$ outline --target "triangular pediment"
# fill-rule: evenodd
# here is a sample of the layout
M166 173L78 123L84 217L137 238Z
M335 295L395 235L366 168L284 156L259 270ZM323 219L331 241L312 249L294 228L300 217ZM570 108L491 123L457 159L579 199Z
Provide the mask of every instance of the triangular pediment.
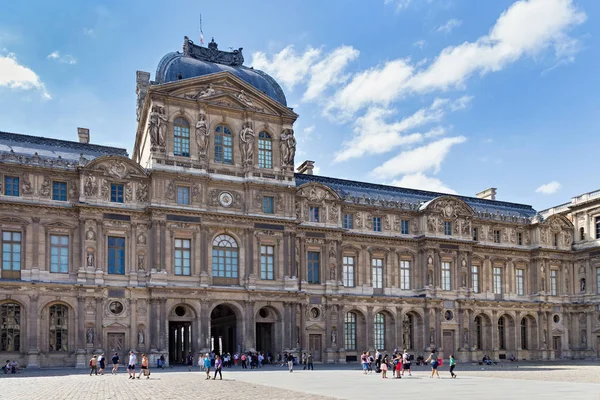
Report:
M129 328L129 325L124 324L117 322L112 322L114 323L102 325L105 328L109 328L118 329Z
M46 229L53 228L71 229L75 228L74 226L67 224L61 221L54 221L44 224L43 224Z

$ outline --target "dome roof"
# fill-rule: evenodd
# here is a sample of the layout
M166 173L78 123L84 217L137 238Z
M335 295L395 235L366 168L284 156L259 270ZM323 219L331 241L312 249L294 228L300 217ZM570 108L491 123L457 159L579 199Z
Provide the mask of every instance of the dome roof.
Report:
M156 72L155 81L160 84L222 72L229 72L238 77L281 104L287 106L285 95L277 82L269 75L261 71L246 67L242 65L244 60L241 48L232 52L219 51L213 39L207 48L196 45L185 36L184 40L183 53L177 52L168 53L160 61Z

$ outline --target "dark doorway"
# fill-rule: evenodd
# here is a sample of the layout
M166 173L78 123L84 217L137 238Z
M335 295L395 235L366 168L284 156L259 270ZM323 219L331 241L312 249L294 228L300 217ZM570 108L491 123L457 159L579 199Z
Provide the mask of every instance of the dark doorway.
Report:
M211 350L215 351L218 354L228 353L233 353L237 351L237 346L236 315L232 308L226 305L220 305L215 307L211 313Z
M271 354L275 354L275 350L273 347L273 342L272 338L273 332L273 323L256 323L256 350L266 354L270 352Z
M185 363L186 357L191 350L191 322L179 321L175 322L170 320L169 325L169 361L171 365L176 364L181 364Z

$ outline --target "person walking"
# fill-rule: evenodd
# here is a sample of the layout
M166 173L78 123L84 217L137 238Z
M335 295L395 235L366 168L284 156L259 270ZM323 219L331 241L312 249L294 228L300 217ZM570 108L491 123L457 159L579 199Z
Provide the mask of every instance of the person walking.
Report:
M118 353L115 353L112 358L113 367L112 369L112 373L113 375L117 373L119 362L119 358Z
M222 379L222 371L221 373L222 367L222 358L218 355L216 355L215 358L215 371L214 375L213 380L215 380L218 373L221 381Z
M303 366L303 370L306 370L307 368L307 357L306 353L303 353L301 357L301 362Z
M313 357L312 353L309 353L307 356L307 369L310 370L314 370L313 361Z
M129 354L128 367L129 379L135 379L135 375L136 371L135 370L135 366L137 359L136 354L132 351L131 350Z
M210 357L208 353L206 353L203 359L203 365L204 369L206 372L206 380L209 380L210 378L210 374L211 362Z
M192 371L193 363L193 357L192 352L189 352L186 358L187 363L188 367L188 371Z
M289 371L290 373L293 372L294 358L293 354L290 352L288 355L287 359Z
M454 355L450 355L450 357L449 361L451 378L456 378L457 376L454 372L455 367L456 365L456 361Z
M403 355L402 356L402 375L404 375L404 372L408 370L409 376L412 376L411 369L411 363L410 356L405 348Z
M432 370L430 378L433 378L434 374L437 375L438 380L440 378L438 370L439 363L436 354L436 350L432 349L430 354L428 358L425 361L425 363L430 363Z
M89 362L90 370L89 376L90 375L91 377L92 373L95 373L95 375L98 375L97 366L97 356L95 355L93 355Z
M388 363L389 361L387 353L383 358L380 365L382 376L383 379L387 379Z
M144 354L142 354L142 359L140 372L137 378L137 379L141 379L140 378L143 373L149 380L150 372L148 366L149 361L146 355Z
M246 360L246 354L244 353L242 353L241 358L240 356L241 360L242 369L247 369Z
M363 372L363 374L367 374L368 366L368 361L366 352L363 352L361 356L361 364Z
M106 359L104 353L103 353L99 356L98 361L100 375L104 375L104 372L106 364Z

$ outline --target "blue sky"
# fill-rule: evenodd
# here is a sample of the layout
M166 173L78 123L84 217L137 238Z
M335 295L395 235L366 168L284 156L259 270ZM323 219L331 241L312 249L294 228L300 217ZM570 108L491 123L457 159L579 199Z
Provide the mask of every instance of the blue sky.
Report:
M579 0L460 0L232 1L148 1L141 3L115 1L11 2L3 5L0 21L0 130L73 140L78 126L90 128L92 143L132 148L135 132L135 70L155 72L158 62L166 52L181 50L184 34L198 42L198 16L202 12L205 41L214 36L222 49L243 47L247 65L265 70L278 80L287 95L288 103L300 116L294 127L299 144L296 161L314 160L321 175L471 195L489 187L498 187L498 199L531 204L538 210L569 201L572 196L600 188L600 182L591 172L600 143L599 77L600 2Z

